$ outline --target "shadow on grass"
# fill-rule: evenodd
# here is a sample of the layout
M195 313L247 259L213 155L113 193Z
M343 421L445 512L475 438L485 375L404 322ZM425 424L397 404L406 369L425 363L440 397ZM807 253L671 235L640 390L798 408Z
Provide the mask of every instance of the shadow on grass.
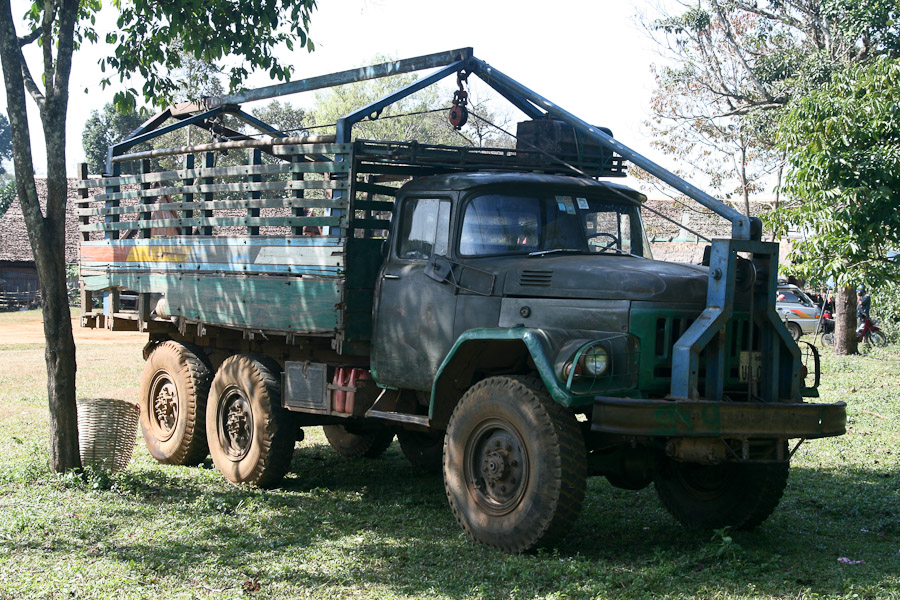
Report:
M829 473L795 467L784 499L771 518L754 532L735 532L727 553L722 557L723 537L682 528L663 510L651 487L635 493L612 488L602 479L591 479L582 514L572 532L553 550L512 557L467 541L449 510L440 476L427 475L409 466L394 445L380 460L352 460L338 457L324 446L305 446L295 453L291 473L280 488L268 491L226 485L202 469L155 468L119 475L104 515L106 524L85 540L80 551L89 553L101 543L106 556L128 562L146 578L165 577L184 582L247 574L271 585L335 590L380 587L411 596L506 596L514 589L524 597L560 592L578 597L612 596L703 595L714 589L761 596L841 595L849 590L897 589L900 473L851 469ZM43 549L63 561L62 553L80 550L76 547ZM837 561L841 556L865 562L851 567Z

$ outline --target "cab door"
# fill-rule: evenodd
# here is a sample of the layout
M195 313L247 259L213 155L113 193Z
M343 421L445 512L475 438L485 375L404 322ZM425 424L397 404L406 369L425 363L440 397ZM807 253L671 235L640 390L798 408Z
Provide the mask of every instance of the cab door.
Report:
M404 197L400 202L398 218L387 259L380 275L376 297L371 363L378 383L402 388L429 391L438 368L454 342L453 325L457 299L455 288L425 275L426 266L433 255L447 256L450 228L451 202L448 197Z

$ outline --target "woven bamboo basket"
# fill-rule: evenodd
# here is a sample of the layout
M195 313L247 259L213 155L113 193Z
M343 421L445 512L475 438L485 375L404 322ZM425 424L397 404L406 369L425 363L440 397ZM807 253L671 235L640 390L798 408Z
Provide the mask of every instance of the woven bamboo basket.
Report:
M125 469L132 455L139 418L139 409L137 405L120 399L94 398L78 399L78 423L80 454L83 465L99 467L114 471Z

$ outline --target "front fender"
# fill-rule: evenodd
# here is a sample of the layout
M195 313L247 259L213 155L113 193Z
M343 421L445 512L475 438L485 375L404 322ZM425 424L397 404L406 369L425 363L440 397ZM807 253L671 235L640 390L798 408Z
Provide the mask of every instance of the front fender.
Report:
M547 333L543 330L518 327L514 328L484 328L468 330L458 338L438 369L433 385L429 415L432 423L441 426L446 425L454 407L466 389L471 385L475 371L486 362L482 359L501 353L512 358L530 358L550 395L557 402L565 406L571 406L575 397L565 392L553 370L553 358L556 352Z

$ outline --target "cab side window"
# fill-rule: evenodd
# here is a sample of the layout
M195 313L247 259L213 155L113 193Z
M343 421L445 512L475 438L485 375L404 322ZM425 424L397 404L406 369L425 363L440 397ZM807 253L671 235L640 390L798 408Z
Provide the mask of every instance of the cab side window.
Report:
M427 259L433 254L446 255L448 251L450 216L450 201L432 198L412 198L405 201L401 209L400 238L397 249L397 257L403 259Z

